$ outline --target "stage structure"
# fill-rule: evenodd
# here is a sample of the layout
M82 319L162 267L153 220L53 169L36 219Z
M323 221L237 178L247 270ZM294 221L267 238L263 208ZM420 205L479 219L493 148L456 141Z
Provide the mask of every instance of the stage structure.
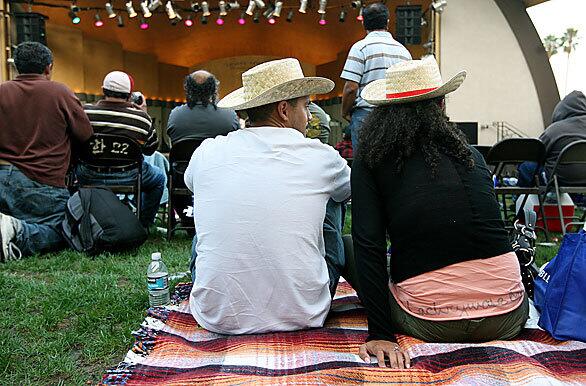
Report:
M15 69L9 64L12 49L22 40L37 40L47 44L55 54L55 80L65 83L87 103L100 98L102 77L111 70L124 70L134 75L136 86L148 97L150 113L157 119L157 125L164 129L169 111L184 100L182 85L184 76L201 67L212 72L221 80L221 95L240 87L240 75L246 69L265 60L293 56L300 60L307 75L325 76L335 81L336 88L318 101L341 126L347 124L340 116L340 99L343 83L339 77L350 46L365 35L361 21L361 9L369 3L365 0L202 0L196 1L174 0L0 0L0 64L0 79L5 80L15 76ZM408 48L414 58L434 54L446 77L462 68L469 70L469 76L460 93L448 99L448 113L454 121L478 122L480 143L490 143L496 140L495 122L505 122L520 135L538 135L548 123L556 100L557 92L547 57L524 8L544 0L513 1L509 0L386 0L390 13L389 31Z

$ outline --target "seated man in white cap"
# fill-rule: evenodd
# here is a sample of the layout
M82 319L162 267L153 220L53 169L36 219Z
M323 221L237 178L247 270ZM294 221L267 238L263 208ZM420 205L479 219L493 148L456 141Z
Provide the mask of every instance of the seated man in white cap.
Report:
M94 133L122 135L137 141L142 147L143 154L152 155L158 146L158 138L149 115L143 110L144 106L138 106L130 101L133 85L133 79L127 74L120 71L113 71L106 75L103 84L104 98L93 105L85 105L84 108L92 125ZM154 221L166 182L165 171L143 160L141 186L142 192L140 221L145 228L149 227ZM95 170L84 164L79 164L76 169L76 175L81 184L90 185L118 185L131 183L136 180L138 170L112 171Z
M346 163L333 148L305 136L306 127L311 115L308 110L309 95L330 92L335 84L329 79L305 76L297 59L284 59L263 63L242 74L243 86L220 101L217 106L246 112L250 121L250 127L204 141L193 155L185 175L185 183L194 193L194 219L197 232L195 269L196 274L190 300L191 311L198 323L205 328L217 333L236 334L288 331L322 326L330 307L331 299L340 275L348 264L344 256L341 235L341 203L350 197L350 171ZM326 206L338 227L338 236L324 242L323 231Z

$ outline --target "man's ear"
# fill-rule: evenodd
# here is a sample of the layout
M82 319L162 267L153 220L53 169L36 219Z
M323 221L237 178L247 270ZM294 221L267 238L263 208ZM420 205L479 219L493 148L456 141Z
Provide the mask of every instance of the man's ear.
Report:
M277 113L281 120L285 121L283 122L288 122L289 120L289 112L290 114L289 104L285 101L279 101L277 105Z
M47 65L44 70L43 74L47 80L51 80L53 68L53 63Z

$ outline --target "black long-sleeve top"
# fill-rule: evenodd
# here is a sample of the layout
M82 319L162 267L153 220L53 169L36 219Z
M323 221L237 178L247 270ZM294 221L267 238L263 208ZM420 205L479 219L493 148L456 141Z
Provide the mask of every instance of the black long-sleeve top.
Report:
M491 174L479 152L472 148L475 165L472 170L442 154L436 177L432 178L430 169L425 163L422 154L415 154L406 162L400 175L392 172L393 168L390 159L371 169L358 158L354 161L351 174L353 234L355 256L361 291L361 299L367 311L369 331L368 340L379 339L392 340L394 332L391 323L389 301L389 279L386 266L386 236L391 240L391 281L395 283L450 265L469 260L489 258L510 252L511 248L494 191Z

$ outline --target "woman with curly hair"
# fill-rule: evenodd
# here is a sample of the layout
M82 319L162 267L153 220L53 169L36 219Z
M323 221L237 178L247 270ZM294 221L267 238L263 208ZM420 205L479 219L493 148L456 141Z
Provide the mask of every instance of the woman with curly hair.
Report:
M473 342L513 338L521 331L528 316L528 301L523 288L517 257L512 251L494 192L491 175L480 153L467 144L465 137L446 116L444 95L457 89L465 79L466 73L461 72L447 82L443 83L436 61L432 58L397 64L387 70L386 79L368 84L361 96L376 107L363 125L352 169L352 208L354 251L360 286L359 295L367 311L369 331L367 342L360 347L360 357L369 362L369 354L376 356L380 367L385 367L385 358L394 367L410 367L409 356L393 340L396 333L406 334L428 342ZM390 270L387 269L387 235L391 244Z

